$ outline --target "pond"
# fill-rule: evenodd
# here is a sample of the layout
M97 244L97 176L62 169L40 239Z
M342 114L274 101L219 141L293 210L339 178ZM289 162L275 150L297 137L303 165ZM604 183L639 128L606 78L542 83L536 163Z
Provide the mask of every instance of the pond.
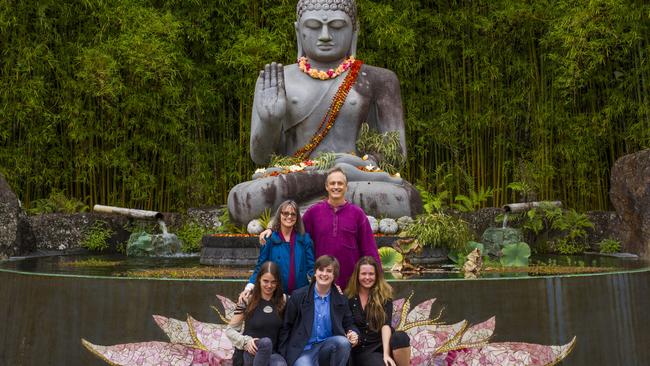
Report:
M63 275L113 277L192 278L245 279L251 274L252 266L208 266L199 264L199 255L181 255L166 257L128 257L120 254L100 255L68 255L29 257L0 262L0 268L22 272ZM515 268L501 267L490 262L486 263L480 277L487 278L536 277L534 276L600 273L605 273L639 269L650 266L646 261L612 257L593 254L571 256L561 255L539 255L531 258L529 267ZM391 281L441 279L463 279L463 274L456 270L451 263L427 265L421 273L404 274L398 273L387 273L386 277Z

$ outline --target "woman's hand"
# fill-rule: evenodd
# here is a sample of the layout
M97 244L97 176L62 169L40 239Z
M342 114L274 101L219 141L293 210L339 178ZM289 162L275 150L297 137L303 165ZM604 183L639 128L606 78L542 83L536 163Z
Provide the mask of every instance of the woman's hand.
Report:
M248 302L248 300L252 292L252 290L248 289L244 289L240 294L238 298L238 304L242 304L245 306Z
M245 348L245 350L250 354L254 356L255 355L257 351L257 347L255 342L259 339L257 338L252 338L246 343Z
M392 358L391 358L389 354L384 353L383 357L384 365L385 366L396 366L396 364Z
M259 241L260 245L265 245L266 243L266 238L270 237L272 233L272 231L271 229L267 229L263 231L263 232L259 234Z
M346 336L353 347L357 345L358 341L358 334L355 332L351 330L349 330L346 335Z

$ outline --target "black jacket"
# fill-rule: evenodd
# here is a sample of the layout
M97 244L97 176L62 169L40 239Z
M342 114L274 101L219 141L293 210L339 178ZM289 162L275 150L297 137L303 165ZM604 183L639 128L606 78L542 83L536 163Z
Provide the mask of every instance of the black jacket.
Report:
M289 366L293 365L303 351L311 335L314 316L314 284L303 287L293 292L287 303L284 313L284 323L280 331L279 340L279 352L286 360ZM349 307L347 298L338 292L336 288L332 286L330 302L330 313L332 324L332 331L333 335L337 335L346 336L347 331L352 330L359 334L359 332L353 322L352 315Z

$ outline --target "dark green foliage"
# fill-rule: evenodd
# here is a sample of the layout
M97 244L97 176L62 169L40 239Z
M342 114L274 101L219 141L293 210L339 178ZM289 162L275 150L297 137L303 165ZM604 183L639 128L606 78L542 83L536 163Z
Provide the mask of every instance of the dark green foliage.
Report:
M84 1L56 0L0 0L0 168L27 207L56 189L91 206L96 203L166 211L225 202L229 188L251 176L254 166L248 154L252 93L258 70L271 60L289 64L295 60L295 0L170 1L148 0ZM448 198L493 190L486 204L496 206L517 199L517 192L506 187L514 180L526 185L528 198L560 200L577 209L608 209L609 171L614 161L624 154L650 147L650 41L650 3L630 0L561 1L465 1L359 0L360 33L358 57L367 63L392 69L401 80L409 154L402 176L413 182L419 181L436 196L438 181L430 174L443 165Z
M52 190L48 198L40 199L36 200L31 203L31 207L27 211L28 213L34 215L48 213L75 213L88 211L88 207L82 202L74 198L68 198L64 193L57 190Z
M441 247L451 250L458 250L466 247L468 241L470 241L472 235L466 222L461 219L442 212L418 215L413 223L409 225L400 233L399 237L415 238L417 243L421 246Z
M182 243L181 250L186 253L193 253L200 252L202 245L202 240L203 236L216 233L217 229L209 229L195 222L191 221L187 222L181 227L174 232Z
M107 223L98 219L89 230L85 238L82 243L82 246L88 249L88 250L100 252L108 248L108 241L115 231L107 227Z
M361 155L370 154L380 159L378 164L381 169L392 174L397 173L401 171L405 162L399 138L399 133L395 131L380 133L371 129L367 123L363 123L360 130L356 145Z
M589 248L586 239L588 228L593 228L593 224L585 214L579 213L575 209L564 210L549 203L542 203L541 206L530 210L522 214L511 215L510 226L521 227L530 239L536 243L536 250L542 252L556 252L562 254L575 254L582 253Z
M598 244L600 249L600 253L617 253L621 251L621 243L617 240L609 238L605 239L604 239Z

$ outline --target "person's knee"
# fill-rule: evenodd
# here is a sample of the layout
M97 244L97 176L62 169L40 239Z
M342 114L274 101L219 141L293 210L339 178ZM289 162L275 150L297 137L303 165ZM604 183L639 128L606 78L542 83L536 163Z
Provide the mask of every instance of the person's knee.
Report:
M331 337L331 343L336 349L337 350L345 351L346 350L349 352L351 348L351 345L347 338L343 336L335 336Z
M267 337L265 337L257 340L256 343L258 350L270 350L273 348L273 344L271 339Z
M409 347L410 345L410 340L409 335L402 331L396 331L391 335L390 342L390 347L392 350Z

